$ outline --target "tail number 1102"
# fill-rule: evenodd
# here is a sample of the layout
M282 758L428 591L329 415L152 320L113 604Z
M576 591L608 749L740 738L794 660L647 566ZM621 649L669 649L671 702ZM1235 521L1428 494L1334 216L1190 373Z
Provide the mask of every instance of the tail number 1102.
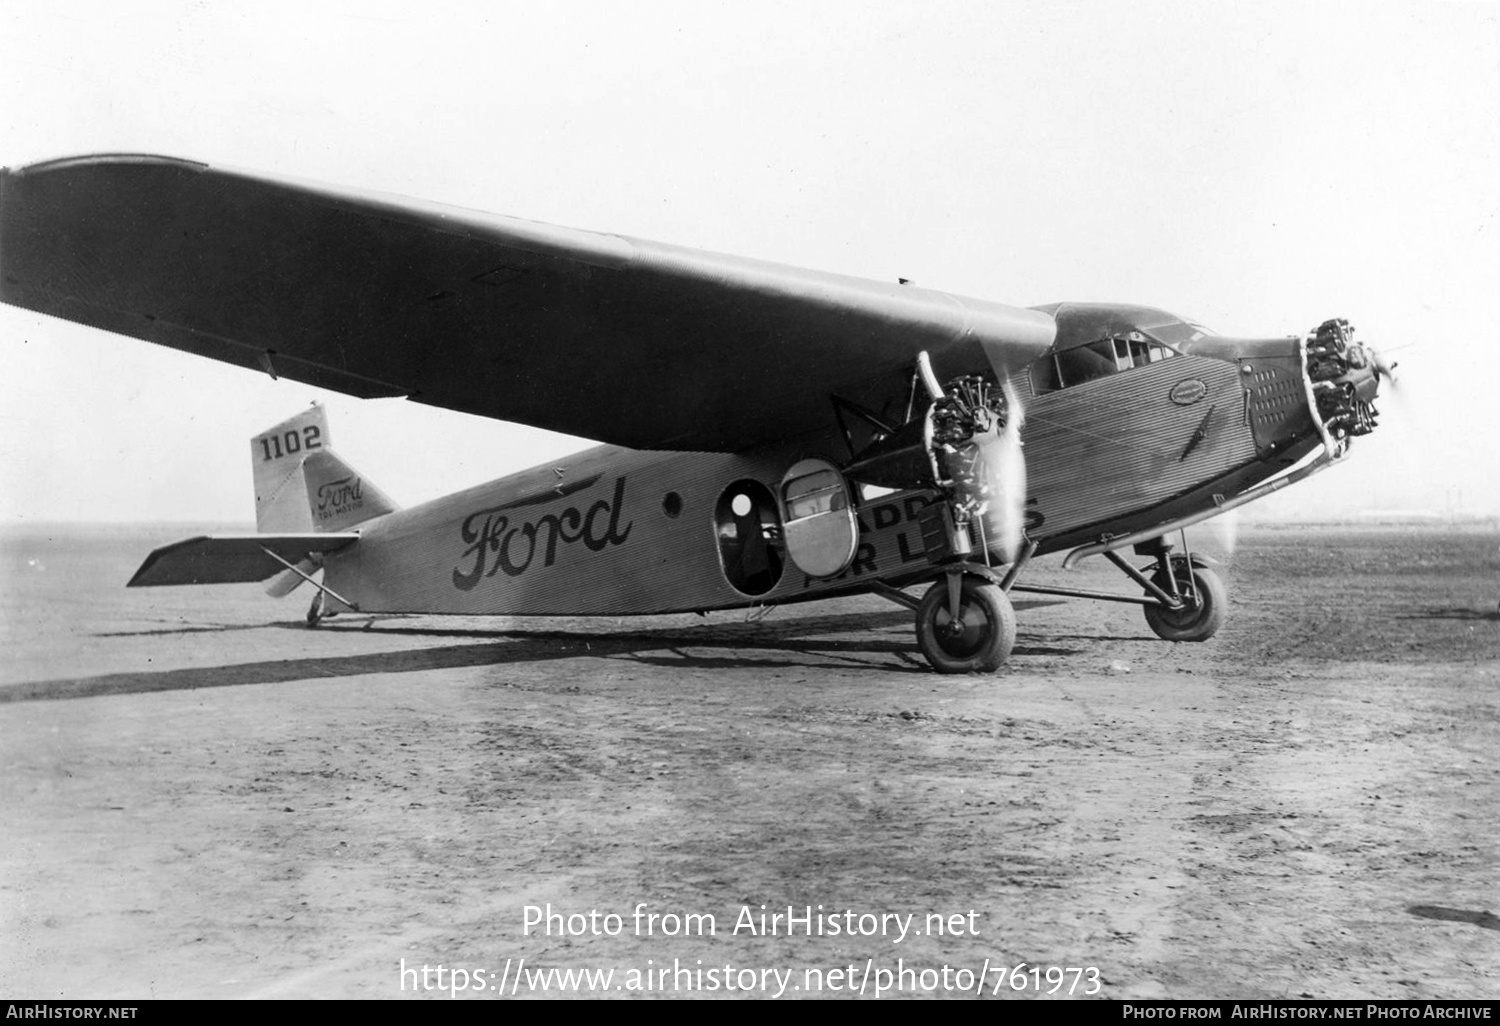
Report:
M288 430L280 435L268 435L258 438L263 452L263 462L322 447L320 428L316 425L308 425L299 431L295 429Z

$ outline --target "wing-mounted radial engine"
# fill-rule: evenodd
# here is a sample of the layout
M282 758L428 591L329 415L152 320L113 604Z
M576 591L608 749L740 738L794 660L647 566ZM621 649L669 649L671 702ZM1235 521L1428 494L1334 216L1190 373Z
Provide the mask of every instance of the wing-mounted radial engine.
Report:
M947 515L941 534L950 556L1009 562L1020 544L1026 483L1020 436L1022 414L1013 390L983 375L968 375L952 379L944 389L923 352L916 375L930 397L925 410L897 428L885 427L843 470L852 481L896 489L931 489L943 496L938 508Z
M916 610L918 642L931 664L941 672L990 672L1005 662L1015 641L1015 614L992 564L1013 561L1021 545L1026 482L1020 435L1022 412L1013 390L984 375L960 376L941 386L925 352L920 354L915 376L930 397L924 412L872 442L844 469L849 479L899 489L924 488L937 492L941 501L928 506L923 525L924 544L939 576L919 602L894 589L881 589L881 593Z
M1020 445L1020 408L1012 392L979 376L959 377L935 398L925 417L924 439L935 485L946 495L953 524L951 546L956 556L970 557L975 536L986 561L993 552L1005 563L1013 559L1020 542L1025 491L1025 467Z

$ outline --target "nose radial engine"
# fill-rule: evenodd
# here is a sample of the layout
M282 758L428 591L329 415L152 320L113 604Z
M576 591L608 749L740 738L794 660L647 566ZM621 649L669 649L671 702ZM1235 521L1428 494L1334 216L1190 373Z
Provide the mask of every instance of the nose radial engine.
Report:
M1350 437L1367 434L1374 430L1378 415L1374 403L1382 377L1391 382L1394 365L1382 359L1372 347L1354 341L1354 328L1346 319L1331 319L1321 323L1307 343L1307 371L1312 383L1319 414L1331 435L1341 442Z

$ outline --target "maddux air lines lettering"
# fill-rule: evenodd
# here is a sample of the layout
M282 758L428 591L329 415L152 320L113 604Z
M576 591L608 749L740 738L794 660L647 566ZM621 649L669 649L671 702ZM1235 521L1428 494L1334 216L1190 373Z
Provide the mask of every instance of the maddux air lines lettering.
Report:
M460 531L462 541L467 545L452 573L453 585L460 590L472 590L483 579L501 571L511 577L519 577L531 567L541 548L543 555L542 566L552 566L556 560L559 541L569 545L581 541L589 550L597 552L610 545L621 545L628 539L634 521L619 526L625 493L625 478L617 478L613 500L597 500L586 513L572 505L560 513L543 515L535 520L513 524L507 511L537 500L526 500L476 511L465 518Z
M862 508L856 517L860 538L854 558L846 569L831 578L817 578L803 574L802 585L804 591L831 580L839 581L868 574L875 576L887 571L896 572L911 564L922 562L927 558L920 527L920 511L931 504L931 499L923 495L910 495ZM1033 497L1026 499L1024 514L1026 529L1037 530L1045 521L1045 517L1036 507L1038 499Z
M805 590L830 580L843 580L868 573L872 575L926 559L919 526L918 511L931 502L925 495L910 495L861 509L856 518L860 538L854 558L842 572L830 578L817 578L804 574L801 587Z

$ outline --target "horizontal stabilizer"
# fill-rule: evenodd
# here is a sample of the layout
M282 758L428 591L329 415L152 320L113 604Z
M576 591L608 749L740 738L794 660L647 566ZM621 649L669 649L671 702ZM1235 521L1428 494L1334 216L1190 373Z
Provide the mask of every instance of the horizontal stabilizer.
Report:
M355 532L336 533L322 532L299 534L251 534L195 537L157 549L151 553L127 585L133 587L168 585L239 583L263 581L285 570L288 563L295 565L309 556L341 549L357 541L360 535Z

